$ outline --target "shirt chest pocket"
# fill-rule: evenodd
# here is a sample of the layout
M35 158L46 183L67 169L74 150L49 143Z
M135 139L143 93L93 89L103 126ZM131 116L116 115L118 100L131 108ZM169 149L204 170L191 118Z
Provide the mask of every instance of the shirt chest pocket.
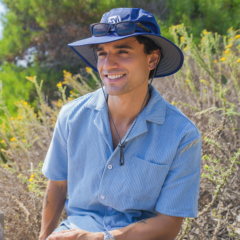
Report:
M163 184L167 175L170 166L163 164L163 165L150 162L141 159L133 155L130 165L128 173L125 181L124 188L125 193L133 198L138 199L157 199L160 193Z

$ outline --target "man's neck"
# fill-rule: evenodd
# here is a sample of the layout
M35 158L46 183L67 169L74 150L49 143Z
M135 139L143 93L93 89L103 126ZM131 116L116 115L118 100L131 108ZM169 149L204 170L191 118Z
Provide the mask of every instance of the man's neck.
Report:
M111 114L114 122L116 126L121 125L123 126L121 127L130 127L133 122L138 115L148 91L148 90L147 86L146 88L142 88L137 91L134 91L123 95L117 96L108 95L108 107ZM145 101L143 108L146 106L150 98L150 93L148 93L148 95Z

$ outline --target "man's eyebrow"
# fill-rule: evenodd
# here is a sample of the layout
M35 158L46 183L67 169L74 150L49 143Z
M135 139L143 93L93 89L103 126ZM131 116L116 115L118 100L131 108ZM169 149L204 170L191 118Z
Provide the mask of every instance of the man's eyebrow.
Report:
M132 47L126 44L121 44L123 45L115 45L114 48L117 49L134 49ZM103 47L99 47L98 49L97 47L97 52L102 51L104 51L104 48Z
M97 50L97 52L102 51L105 49L102 47L98 47L100 48L97 48L96 52Z
M126 44L121 44L123 45L118 45L114 46L114 48L119 49L124 49L122 48L127 49L134 49L132 47Z

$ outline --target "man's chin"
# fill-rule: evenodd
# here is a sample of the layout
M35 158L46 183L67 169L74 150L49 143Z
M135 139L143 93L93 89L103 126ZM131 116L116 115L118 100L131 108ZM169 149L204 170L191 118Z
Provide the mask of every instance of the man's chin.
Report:
M105 89L108 95L114 96L118 96L123 95L129 92L126 88L113 86L105 86Z

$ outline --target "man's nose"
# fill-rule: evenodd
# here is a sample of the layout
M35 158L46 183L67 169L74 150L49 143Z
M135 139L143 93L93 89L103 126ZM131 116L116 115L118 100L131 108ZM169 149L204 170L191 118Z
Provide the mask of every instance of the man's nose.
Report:
M109 52L104 60L103 68L109 70L109 69L113 69L118 67L118 63L117 63L116 59L113 54L110 53Z

